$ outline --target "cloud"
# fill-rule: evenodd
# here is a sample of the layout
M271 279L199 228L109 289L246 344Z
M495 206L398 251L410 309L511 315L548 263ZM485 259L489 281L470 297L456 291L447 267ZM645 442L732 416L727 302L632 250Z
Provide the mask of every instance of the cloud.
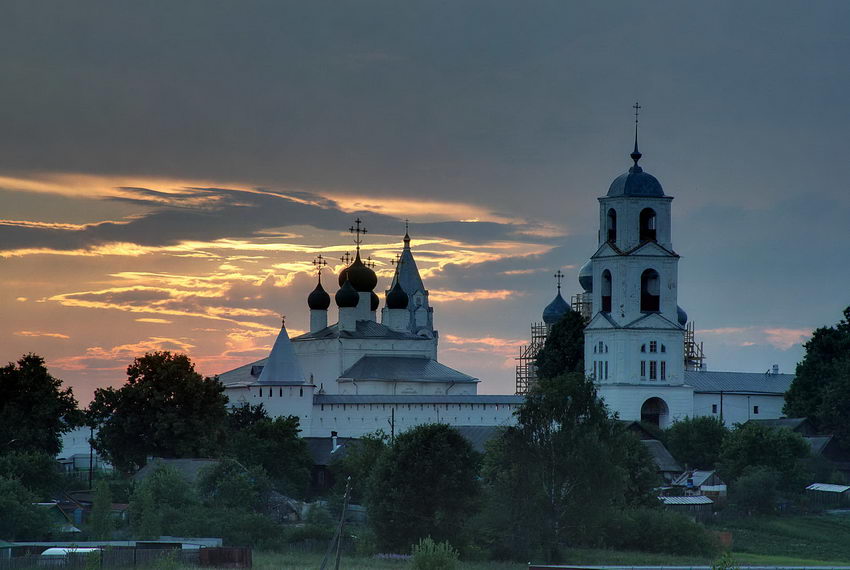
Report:
M138 318L133 320L137 322L157 324L171 324L174 322L166 319L156 318Z
M503 300L517 296L523 296L522 292L507 290L485 290L463 291L441 290L430 290L429 295L429 299L435 303L447 303L460 301L467 302L472 302L486 300Z
M188 353L196 346L184 338L150 337L137 342L117 345L107 348L96 346L89 347L85 350L84 354L56 359L52 362L52 366L65 370L121 370L131 363L134 358L142 356L146 353L156 351L166 351Z
M781 350L787 350L804 342L811 337L812 329L808 328L762 327L749 326L751 327L723 327L712 329L697 329L695 332L698 337L702 335L719 336L721 341L745 347L749 346L768 345Z
M53 338L65 340L72 338L66 334L58 333L31 331L24 330L13 333L19 336L30 337L40 337Z

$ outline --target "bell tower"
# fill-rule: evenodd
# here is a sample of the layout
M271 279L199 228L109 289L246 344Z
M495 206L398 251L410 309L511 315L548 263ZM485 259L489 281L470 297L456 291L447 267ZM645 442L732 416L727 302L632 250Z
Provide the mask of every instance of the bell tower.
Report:
M602 395L611 407L620 411L621 418L648 421L664 427L673 420L693 413L692 389L684 385L684 327L679 321L677 305L678 267L679 256L673 251L671 225L671 196L665 195L659 181L638 165L642 155L638 148L637 127L639 106L635 104L635 144L631 157L633 164L627 172L614 180L605 196L599 198L599 220L598 249L591 258L589 272L592 276L592 317L585 330L585 372L595 379Z

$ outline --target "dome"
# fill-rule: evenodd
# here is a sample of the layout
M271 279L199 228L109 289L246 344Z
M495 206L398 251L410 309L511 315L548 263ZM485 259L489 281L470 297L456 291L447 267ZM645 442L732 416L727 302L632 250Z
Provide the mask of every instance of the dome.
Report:
M343 270L354 289L359 292L369 292L373 290L377 284L377 277L374 271L361 262L359 251L357 256L352 264L347 268L347 272Z
M371 292L370 303L370 309L371 311L375 311L378 309L380 301L378 295L377 295L373 292Z
M679 324L684 327L688 320L688 316L686 312L679 306L677 306L677 319Z
M335 299L338 307L343 308L352 308L357 306L359 300L359 296L349 280L346 280L342 287L335 293Z
M309 308L312 310L326 310L329 308L331 301L329 294L324 290L320 280L316 287L309 295L307 300Z
M578 280L580 285L586 293L591 293L593 290L593 286L592 263L590 259L579 269Z
M409 298L406 292L402 288L398 280L391 290L386 294L386 306L390 309L406 309L409 302Z
M351 266L345 266L340 272L338 277L338 281L339 287L342 287L348 278L348 274L350 267Z
M607 193L607 197L622 196L653 197L663 197L665 196L660 183L655 177L648 173L644 172L640 166L636 165L630 168L628 172L621 175L612 182Z
M542 317L544 322L548 325L555 324L564 315L571 310L569 304L564 300L559 291L553 301L544 309Z

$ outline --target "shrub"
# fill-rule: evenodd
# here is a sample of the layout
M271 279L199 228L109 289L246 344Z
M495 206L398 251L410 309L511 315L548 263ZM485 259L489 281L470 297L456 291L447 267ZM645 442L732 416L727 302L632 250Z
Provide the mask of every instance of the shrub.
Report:
M749 514L760 513L765 515L774 511L779 497L779 489L782 477L780 473L774 469L763 467L757 467L748 471L736 480L731 489L730 500L738 509Z
M644 508L624 511L612 515L608 518L602 531L606 545L612 548L656 552L681 555L714 555L720 550L716 538L701 525L682 515L659 509L648 509Z
M417 570L454 570L457 566L459 555L457 551L447 542L436 543L430 536L420 540L419 543L412 548L412 567Z

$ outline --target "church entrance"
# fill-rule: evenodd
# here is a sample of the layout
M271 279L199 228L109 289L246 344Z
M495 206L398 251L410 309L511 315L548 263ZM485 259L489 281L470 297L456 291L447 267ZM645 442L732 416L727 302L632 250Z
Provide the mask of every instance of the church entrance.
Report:
M654 425L660 428L665 428L667 424L669 415L669 410L667 404L660 398L654 397L646 400L641 407L641 421Z

